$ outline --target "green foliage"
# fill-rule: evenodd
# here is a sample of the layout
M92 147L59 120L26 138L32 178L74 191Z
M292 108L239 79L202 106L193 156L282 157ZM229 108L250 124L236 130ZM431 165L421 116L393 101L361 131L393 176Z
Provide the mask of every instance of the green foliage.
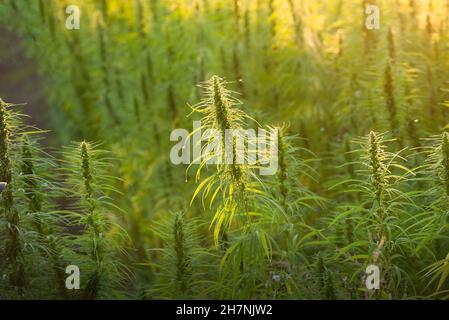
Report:
M92 299L118 297L116 290L120 288L123 277L120 263L115 262L114 253L119 252L120 248L114 248L115 243L114 238L123 237L121 228L115 222L110 212L117 209L111 201L110 194L115 191L113 184L116 180L108 174L107 154L95 145L82 141L64 153L63 168L63 174L69 197L73 199L72 210L66 217L69 225L83 227L82 234L71 240L76 247L74 248L80 263L87 272L87 279L82 294L82 299Z
M239 0L172 0L168 1L74 0L82 13L80 30L65 29L67 1L17 0L0 2L0 21L23 40L24 50L36 65L45 85L45 96L51 108L51 128L55 137L52 148L42 148L39 130L24 125L17 106L0 101L0 181L7 184L0 197L0 298L102 299L109 298L216 299L448 299L449 155L447 75L449 20L443 0L428 6L418 1L375 1L382 13L380 30L367 30L361 1ZM195 154L190 164L174 165L170 160L170 134L174 128L190 128L194 120L201 120L201 126L189 135L190 140L201 131L203 158ZM275 146L252 162L248 153L238 154L237 137L226 135L229 130L257 129L271 135L269 142ZM78 265L81 272L81 290L68 290L65 285L67 265ZM367 290L365 283L367 265L380 267L380 290ZM259 169L276 154L279 168L274 175L261 175ZM248 137L247 148L256 148L256 138ZM218 147L213 132L221 136Z
M157 278L154 285L146 291L146 297L165 299L181 299L204 298L208 296L207 292L214 289L208 287L211 283L209 277L214 267L211 261L216 260L211 253L201 247L200 242L202 240L199 235L198 226L202 224L199 220L187 220L184 213L175 213L157 224L155 232L164 241L164 247L160 249L160 261L155 267L157 271Z

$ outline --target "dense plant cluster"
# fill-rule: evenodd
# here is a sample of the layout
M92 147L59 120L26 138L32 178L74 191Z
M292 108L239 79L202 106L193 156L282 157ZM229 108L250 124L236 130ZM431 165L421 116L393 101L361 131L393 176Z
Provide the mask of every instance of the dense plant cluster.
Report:
M366 29L365 0L166 0L3 0L0 4L0 19L9 29L21 35L28 55L35 61L45 82L47 98L52 107L52 128L63 148L46 150L40 144L40 130L23 124L19 106L0 101L0 181L7 183L0 195L0 298L102 299L111 298L154 299L407 299L449 299L449 146L446 73L449 68L449 2L426 0L368 1L381 9L381 28ZM277 133L278 171L273 175L259 175L265 153L255 163L221 162L214 164L203 158L194 164L175 165L170 160L170 132L177 128L191 129L193 120L200 120L204 150L214 147L205 132L212 129L220 133L225 151L226 129L260 129ZM77 5L82 12L79 31L65 28L66 6ZM66 289L67 266L79 266L82 286L76 290ZM380 267L380 289L368 290L365 283L369 264ZM211 156L225 159L225 153L216 153ZM231 141L234 158L237 145Z

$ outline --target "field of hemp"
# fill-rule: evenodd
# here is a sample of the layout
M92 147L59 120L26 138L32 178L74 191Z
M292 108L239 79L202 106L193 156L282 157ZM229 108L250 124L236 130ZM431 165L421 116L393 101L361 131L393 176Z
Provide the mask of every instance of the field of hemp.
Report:
M0 131L0 299L355 299L449 299L449 0L0 0ZM23 85L31 86L29 97L21 89Z

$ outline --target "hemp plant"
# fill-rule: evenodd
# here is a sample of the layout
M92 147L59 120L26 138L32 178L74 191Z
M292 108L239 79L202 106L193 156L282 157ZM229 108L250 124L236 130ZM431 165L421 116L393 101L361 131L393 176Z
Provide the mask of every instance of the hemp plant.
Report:
M153 249L161 254L160 262L154 264L156 271L156 275L153 286L146 290L146 297L151 298L160 298L164 299L171 298L183 299L192 297L201 298L208 296L215 289L208 286L209 278L214 267L210 260L214 256L200 245L201 237L198 228L204 223L197 219L188 219L184 213L169 213L169 219L166 217L160 221L155 222L154 231L157 236L163 241L165 247L158 249Z
M446 131L440 135L430 138L432 144L423 150L427 155L427 161L422 167L423 175L430 185L423 195L428 202L421 218L420 231L420 243L421 247L426 248L430 251L427 245L433 245L433 250L434 254L432 258L437 261L428 266L425 270L425 276L430 278L429 285L434 282L438 281L436 288L436 294L445 294L444 285L449 273L448 261L449 255L447 251L448 240L449 220L447 203L449 195L449 135Z
M385 143L393 141L385 139L385 134L379 134L372 131L365 137L359 138L353 141L359 145L357 152L360 156L359 161L353 163L356 167L357 178L339 182L335 187L344 187L351 193L355 193L360 202L359 204L349 204L341 207L342 212L331 222L333 224L344 218L354 221L354 230L359 238L367 231L367 241L354 241L340 250L336 257L343 257L351 247L351 255L347 259L352 260L356 269L363 266L351 257L365 251L364 257L366 265L373 264L379 266L382 270L383 277L381 283L381 288L376 297L386 297L399 294L399 283L402 278L407 278L406 268L407 264L402 256L395 253L415 244L411 241L407 242L410 235L404 229L404 223L413 217L413 212L420 212L410 193L402 190L401 185L409 180L415 174L400 163L406 160L398 154L386 151ZM353 281L361 271L360 269L352 275Z
M7 103L0 99L0 181L5 182L5 188L0 195L0 218L2 234L1 239L1 272L5 275L10 287L12 287L18 296L21 297L25 296L27 286L26 269L26 265L24 251L24 245L26 233L22 226L23 221L18 207L15 189L17 185L15 169L16 161L14 154L17 141L17 135L21 128L20 116L16 111L12 110L13 105Z
M68 293L65 286L64 258L63 256L65 244L60 226L65 223L52 203L59 194L59 186L51 178L52 172L56 169L56 165L51 156L45 153L40 147L36 141L32 141L26 134L22 139L21 162L21 173L20 178L23 188L26 206L25 211L32 227L36 233L37 243L42 256L46 261L40 269L45 270L51 275L46 281L51 284L56 284L55 296L64 299L68 297Z
M267 185L255 174L255 169L260 166L260 159L252 163L247 158L242 161L237 161L238 157L246 158L257 143L248 139L248 154L237 148L237 141L239 137L229 134L231 129L235 135L242 134L248 120L254 120L242 110L237 108L240 103L225 86L226 82L218 76L214 76L201 85L205 92L203 100L199 103L192 107L193 111L202 115L201 123L202 139L207 144L201 148L205 153L201 159L196 173L196 180L201 179L201 174L210 164L211 160L215 160L215 171L200 182L193 195L192 202L201 191L203 205L209 197L209 208L216 207L212 219L212 223L214 227L214 242L222 244L225 251L221 264L221 268L223 277L222 281L229 281L234 284L229 294L233 296L238 292L244 295L249 293L244 291L253 289L249 287L242 289L242 281L254 282L262 273L260 268L266 259L270 259L272 244L266 230L263 225L268 223L282 210L267 192ZM266 152L260 152L260 158L269 156Z

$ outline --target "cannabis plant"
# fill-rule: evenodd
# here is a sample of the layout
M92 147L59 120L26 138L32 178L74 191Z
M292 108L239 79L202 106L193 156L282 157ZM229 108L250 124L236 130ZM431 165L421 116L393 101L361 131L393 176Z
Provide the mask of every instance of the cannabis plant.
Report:
M120 249L115 247L116 242L123 236L123 232L116 222L116 218L113 213L121 214L120 209L113 205L111 193L115 192L114 184L116 179L108 174L109 160L106 152L100 149L94 144L82 141L64 152L63 171L65 188L73 202L71 211L67 213L66 218L72 228L81 228L79 235L73 234L66 235L76 254L73 258L72 264L79 266L85 280L80 298L87 299L94 299L118 297L124 274L120 264L114 257Z

